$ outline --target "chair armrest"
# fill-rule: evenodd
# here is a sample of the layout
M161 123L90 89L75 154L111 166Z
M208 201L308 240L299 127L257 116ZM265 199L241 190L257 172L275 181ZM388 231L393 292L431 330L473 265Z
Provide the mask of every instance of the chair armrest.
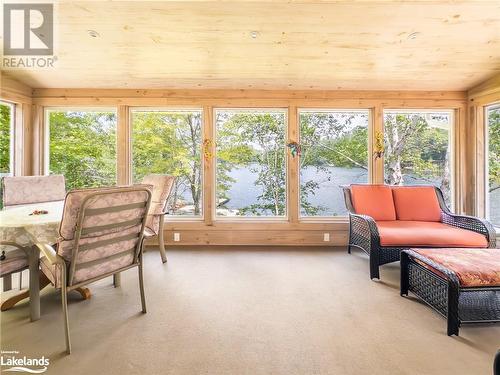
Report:
M64 259L60 256L59 256L54 248L50 245L46 243L35 243L38 248L49 261L52 264L60 264L65 265Z
M464 229L470 230L484 235L488 239L488 248L495 248L496 244L496 232L492 224L488 220L472 216L462 215L458 215L442 211L442 222L449 225Z
M349 213L350 221L350 228L351 236L353 240L353 244L357 245L365 249L369 254L374 246L378 248L380 247L380 238L378 230L375 221L371 216Z
M0 241L0 247L3 246L9 246L17 248L18 250L22 250L26 255L27 257L29 254L28 249L14 242L8 241Z

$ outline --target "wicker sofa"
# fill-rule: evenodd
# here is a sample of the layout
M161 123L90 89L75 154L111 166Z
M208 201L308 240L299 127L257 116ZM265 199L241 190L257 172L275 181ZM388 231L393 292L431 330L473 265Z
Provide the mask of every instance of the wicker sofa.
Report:
M416 247L447 248L451 247L478 248L494 248L496 243L496 234L492 225L486 220L474 217L452 214L446 205L441 190L433 186L398 186L376 185L354 185L343 186L345 203L349 213L349 234L348 253L353 247L360 248L370 256L370 279L380 278L379 266L400 260L400 254L402 250Z

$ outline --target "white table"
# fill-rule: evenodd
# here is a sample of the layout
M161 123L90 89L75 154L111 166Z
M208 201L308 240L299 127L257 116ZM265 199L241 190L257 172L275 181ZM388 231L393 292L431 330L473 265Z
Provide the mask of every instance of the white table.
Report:
M58 228L62 217L64 201L58 201L54 202L50 202L25 205L0 211L0 241L14 242L29 249L29 263L30 283L29 287L30 309L31 321L39 320L40 316L40 303L39 264L40 252L34 244L40 242L55 244L58 237ZM35 210L46 210L49 214L35 215L29 215Z

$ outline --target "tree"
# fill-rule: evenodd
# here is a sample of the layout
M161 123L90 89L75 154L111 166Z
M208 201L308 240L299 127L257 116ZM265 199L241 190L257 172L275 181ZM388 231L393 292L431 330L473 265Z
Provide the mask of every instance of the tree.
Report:
M49 130L50 145L49 168L51 174L64 174L66 181L66 186L68 190L77 188L116 185L116 115L112 112L92 112L54 111L49 113L50 132Z
M489 110L488 115L488 142L489 148L488 152L489 166L488 170L489 172L489 191L490 193L500 188L500 108Z
M11 124L11 107L7 105L0 104L0 174L10 173L10 160Z
M243 215L251 214L259 216L271 214L277 216L283 216L286 211L286 187L285 128L284 114L271 112L263 113L248 113L226 112L217 112L218 146L217 182L218 199L223 202L228 199L227 193L233 181L228 173L234 168L244 166L249 168L252 172L258 174L253 184L261 188L261 193L257 198L257 202L241 208L238 214Z
M7 105L0 104L0 177L4 174L8 174L12 171L10 171L11 135L11 107ZM2 184L0 184L0 209L3 208L3 199Z
M326 176L326 181L319 181L317 177L309 180L301 180L301 206L306 215L313 216L326 211L326 207L313 205L309 202L309 198L314 195L322 183L329 181L337 176L333 175L333 167L344 168L359 168L367 170L368 150L368 130L366 126L366 115L340 112L303 112L300 117L300 139L302 150L300 165L301 171L305 168L312 167Z
M151 173L170 174L177 177L171 194L170 205L172 213L179 213L178 209L187 205L185 198L189 196L192 201L192 214L197 215L201 214L202 178L201 149L202 137L201 112L138 112L133 112L133 134L132 139L134 180L138 182L146 175Z
M400 185L422 180L432 184L437 184L442 190L446 200L450 201L449 141L449 132L446 128L450 118L446 115L428 115L416 113L390 113L385 116L385 151L384 155L385 167L385 183L392 185ZM429 126L429 121L433 122L434 126Z

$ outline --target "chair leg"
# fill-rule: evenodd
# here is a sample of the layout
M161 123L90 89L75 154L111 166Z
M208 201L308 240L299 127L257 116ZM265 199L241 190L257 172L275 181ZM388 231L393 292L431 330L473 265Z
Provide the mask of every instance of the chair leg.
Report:
M71 347L69 327L68 307L67 302L67 295L66 276L64 271L63 269L61 284L62 282L61 293L62 304L64 319L65 340L66 342L66 350L67 354L71 354Z
M22 290L22 276L23 272L22 270L19 274L19 290Z
M139 264L138 268L139 276L139 282L141 298L142 310L143 313L146 313L146 305L144 288L143 273L143 264L142 253L139 257Z
M380 279L380 274L378 260L378 252L373 249L370 253L370 279Z
M161 257L163 263L166 263L167 261L166 253L165 249L164 240L164 234L163 227L164 217L163 215L160 219L159 232L158 231L159 249Z
M115 288L120 287L121 285L121 274L119 273L117 273L113 275L113 284Z
M3 290L4 292L8 291L12 289L12 275L10 274L3 277Z

